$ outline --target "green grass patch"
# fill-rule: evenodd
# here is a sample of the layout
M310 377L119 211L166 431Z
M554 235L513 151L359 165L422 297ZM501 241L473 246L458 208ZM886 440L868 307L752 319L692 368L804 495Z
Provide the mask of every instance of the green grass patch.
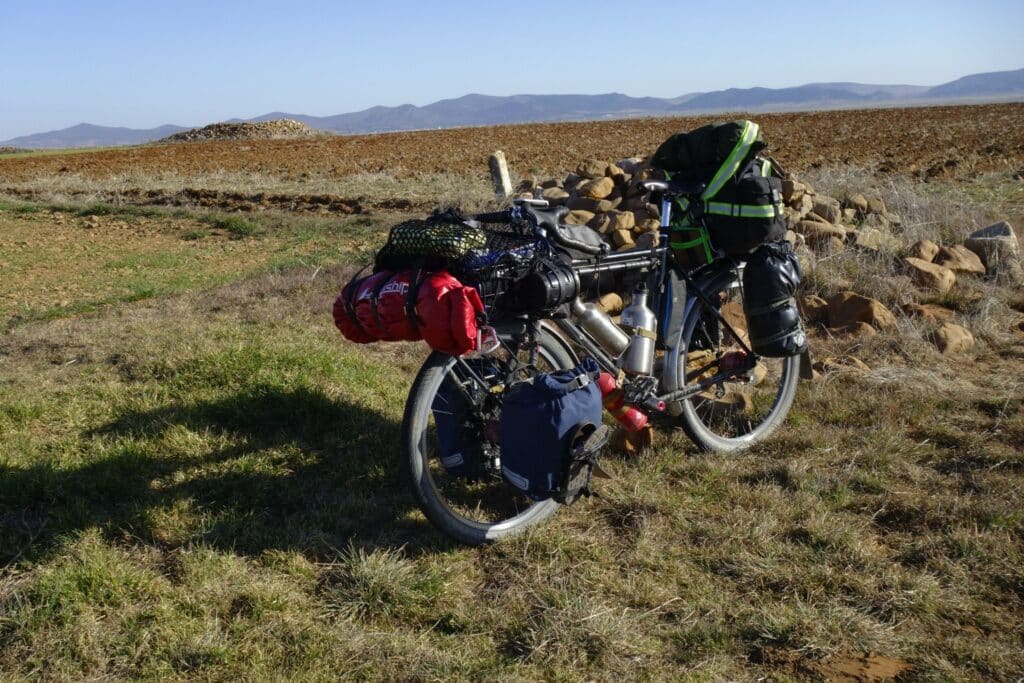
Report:
M236 238L240 238L257 235L261 232L259 227L256 223L241 216L220 214L208 214L200 217L200 220L214 228L224 230Z

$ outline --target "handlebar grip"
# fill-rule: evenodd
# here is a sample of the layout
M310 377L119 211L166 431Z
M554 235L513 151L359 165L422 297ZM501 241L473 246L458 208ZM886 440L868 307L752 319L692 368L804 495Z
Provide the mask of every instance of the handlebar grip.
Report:
M483 213L475 215L474 219L483 223L507 223L511 221L511 211L506 209L502 211L497 212Z

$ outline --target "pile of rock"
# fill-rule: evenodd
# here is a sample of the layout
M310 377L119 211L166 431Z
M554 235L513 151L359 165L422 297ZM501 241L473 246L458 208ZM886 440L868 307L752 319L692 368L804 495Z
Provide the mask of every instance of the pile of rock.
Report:
M325 134L324 132L310 127L298 121L287 119L253 123L215 123L204 127L181 132L159 140L158 143L209 141L210 140L259 140L304 138Z
M602 234L607 242L616 249L621 250L657 243L660 208L651 203L639 184L657 173L641 158L628 158L614 163L593 159L586 160L564 178L529 179L519 185L520 196L544 198L554 205L566 205L571 211L565 222L572 224L587 225ZM902 244L892 233L892 228L899 227L901 218L887 211L884 201L855 194L840 200L816 193L808 184L791 177L783 181L784 212L789 232L786 237L797 246L807 244L817 252L833 252L850 246L873 251L898 249Z
M571 210L565 221L570 224L589 226L601 234L608 243L620 250L656 244L660 222L660 207L648 202L644 192L639 186L639 182L652 176L653 172L640 158L630 158L614 163L592 159L585 160L563 179L555 178L539 181L532 179L524 181L518 189L522 196L538 196L549 201L553 205L565 205Z
M870 251L888 250L896 251L902 243L892 233L892 229L900 227L901 219L888 211L884 201L880 198L854 194L848 195L841 201L829 196L816 193L811 186L794 178L790 177L783 181L783 195L785 217L792 234L787 234L787 239L798 246L805 242L818 253L831 253L843 250L849 246Z

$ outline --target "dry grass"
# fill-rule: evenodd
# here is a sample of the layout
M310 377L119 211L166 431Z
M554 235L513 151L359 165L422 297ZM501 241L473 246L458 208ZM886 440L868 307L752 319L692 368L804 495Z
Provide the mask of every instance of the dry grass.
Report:
M15 325L0 343L0 677L60 679L134 678L193 679L266 678L656 680L780 680L821 676L833 655L876 652L910 663L912 679L1014 680L1024 674L1024 521L1019 502L1024 490L1024 336L1007 331L1024 313L1019 294L979 280L959 302L958 319L975 327L980 345L970 354L941 358L912 321L872 339L817 336L816 356L852 354L869 362L872 372L841 371L804 385L784 430L747 454L730 458L699 455L678 432L661 433L654 450L632 460L612 453L605 460L615 479L600 484L600 495L563 512L528 536L482 550L455 547L428 526L405 489L397 447L404 396L425 351L418 345L355 346L341 342L326 312L346 269L295 265L223 284L197 282L167 295ZM866 273L883 273L887 262L859 259ZM263 246L281 245L285 259L297 246L263 237ZM867 285L852 261L844 278ZM921 296L898 288L892 298Z
M461 206L469 210L485 210L493 203L494 193L485 167L480 174L423 173L408 177L396 168L386 172L361 172L340 176L323 173L275 174L260 172L235 172L223 171L184 175L171 171L144 173L125 172L97 178L82 174L69 173L34 177L17 183L18 191L33 191L39 201L52 203L105 201L114 203L138 201L126 196L135 191L160 191L171 194L197 188L205 190L246 194L269 193L299 196L328 195L349 199L358 199L367 204L389 203L399 199L416 206L439 204L446 206Z

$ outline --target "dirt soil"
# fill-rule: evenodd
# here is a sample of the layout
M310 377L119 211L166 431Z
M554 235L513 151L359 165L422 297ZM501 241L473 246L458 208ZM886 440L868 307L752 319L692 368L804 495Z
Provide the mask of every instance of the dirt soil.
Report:
M709 116L487 127L351 136L325 136L296 140L210 141L184 145L153 145L79 153L0 159L0 183L11 186L36 177L70 173L100 179L127 172L136 177L172 171L185 175L233 171L258 172L282 178L309 176L337 177L364 172L382 172L407 178L423 172L477 173L485 169L488 155L496 149L504 150L513 169L522 175L564 172L586 158L615 159L649 154L670 134L729 117L721 114ZM751 115L761 123L772 154L793 171L832 165L868 165L880 173L903 173L920 177L965 177L987 171L1024 172L1024 103Z

